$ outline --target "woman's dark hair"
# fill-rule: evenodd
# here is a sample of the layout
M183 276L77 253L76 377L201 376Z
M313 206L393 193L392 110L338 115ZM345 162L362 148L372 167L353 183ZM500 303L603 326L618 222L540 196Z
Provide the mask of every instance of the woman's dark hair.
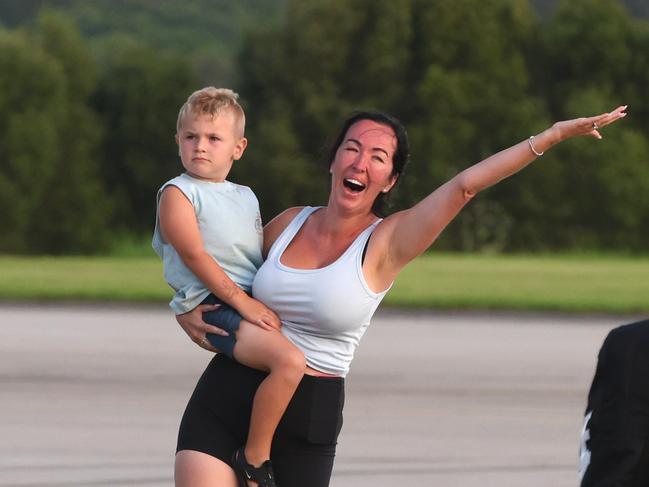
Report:
M346 134L352 125L363 120L369 120L390 127L395 134L397 140L396 149L392 159L393 165L392 176L398 176L397 183L403 174L410 157L408 137L406 130L402 123L397 119L391 116L380 112L358 111L351 114L344 122L327 155L327 160L329 167L333 163L337 150L343 142ZM375 200L372 207L372 212L377 216L381 217L385 216L389 205L387 199L392 190L387 193L380 193Z

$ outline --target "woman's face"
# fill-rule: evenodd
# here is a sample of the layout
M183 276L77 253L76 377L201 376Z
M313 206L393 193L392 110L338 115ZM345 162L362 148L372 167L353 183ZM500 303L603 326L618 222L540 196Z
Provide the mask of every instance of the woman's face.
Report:
M376 198L382 192L388 192L396 182L398 176L392 175L393 167L393 158L397 145L397 139L391 127L369 120L361 120L350 127L336 153L334 160L331 165L332 185L329 204L334 204L348 210L362 210L369 213Z

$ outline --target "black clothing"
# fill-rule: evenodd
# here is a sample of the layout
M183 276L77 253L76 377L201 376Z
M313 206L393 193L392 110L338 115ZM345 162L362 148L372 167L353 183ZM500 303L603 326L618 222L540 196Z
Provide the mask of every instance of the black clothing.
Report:
M337 438L342 426L342 412L344 401L344 379L339 377L316 377L305 374L277 428L272 445L271 458L277 484L282 487L328 487L334 462ZM258 386L267 374L244 366L222 355L215 355L201 377L187 406L181 422L177 447L177 451L192 450L203 452L230 464L233 452L245 444L248 432L253 398Z
M649 319L616 328L610 332L600 350L597 367L588 398L584 436L582 440L582 473L585 469L580 487L649 487Z

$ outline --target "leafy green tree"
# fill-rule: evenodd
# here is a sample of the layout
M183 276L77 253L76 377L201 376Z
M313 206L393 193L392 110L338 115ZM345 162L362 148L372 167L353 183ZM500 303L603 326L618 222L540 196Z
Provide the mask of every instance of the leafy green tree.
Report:
M87 99L94 86L93 64L77 31L62 17L52 14L42 15L33 32L4 33L0 49L1 83L0 120L0 148L3 154L0 203L7 211L7 217L2 219L3 230L0 246L4 251L23 253L81 253L97 251L108 244L109 201L97 173L97 161L94 156L101 131L96 119L86 106Z
M221 84L239 70L239 81L229 85L242 94L248 120L249 150L233 169L232 180L251 185L259 195L265 220L292 204L325 204L329 175L322 145L332 138L341 120L355 109L382 110L400 117L410 131L413 161L393 196L396 209L413 204L463 168L546 127L553 120L604 111L619 102L630 104L630 116L619 126L604 130L605 143L589 140L572 141L549 152L528 169L480 195L446 231L439 246L467 250L533 250L567 248L648 249L644 230L649 224L649 163L649 97L649 23L631 17L618 0L559 0L550 18L538 19L528 0L330 0L247 1L216 8L223 2L198 1L189 6L168 1L88 2L73 0L32 0L9 10L0 4L0 22L11 25L23 22L42 5L64 9L80 22L86 42L69 20L51 11L40 17L28 31L0 32L0 203L8 215L0 219L0 250L16 252L90 252L104 247L112 234L148 234L154 221L156 190L162 182L181 171L173 138L178 109L190 93L204 84ZM276 18L284 11L284 24L248 30L255 15ZM246 37L236 63L230 58L245 31ZM116 5L129 9L130 17L115 15Z
M0 153L0 205L3 215L0 219L0 250L12 252L25 252L26 234L30 221L48 189L48 182L56 170L59 142L56 125L64 109L63 88L65 81L57 63L36 46L32 46L26 35L3 31L0 35Z
M359 108L393 111L401 106L402 87L406 79L409 55L411 13L408 1L356 1L312 2L289 2L285 28L254 33L248 39L240 56L241 76L240 86L250 115L249 132L250 146L245 164L239 164L244 179L264 184L256 185L265 215L272 216L290 204L325 203L328 179L327 162L322 160L323 152L322 144L334 136L332 131L345 115Z
M401 118L409 129L412 143L413 162L397 193L397 207L411 205L462 168L511 143L511 133L523 127L529 127L544 114L540 100L530 97L525 50L529 38L535 34L533 14L526 1L482 2L476 0L448 1L412 0L388 1L355 0L332 2L303 1L289 3L285 29L257 33L249 38L241 55L242 87L252 114L248 159L249 179L260 185L256 188L266 213L273 214L291 204L304 204L300 192L310 196L306 201L323 200L326 193L324 164L317 171L310 161L318 159L317 149L345 115L355 109L376 109L389 112ZM448 233L449 245L471 248L494 244L505 245L507 216L499 205L484 198L476 212L494 214L493 225L482 225L485 219L472 217L476 225L459 224ZM297 191L292 181L300 181ZM261 133L261 127L273 127Z
M74 21L93 51L101 50L106 40L115 37L128 37L157 50L171 51L186 56L188 62L204 84L231 84L237 67L233 61L243 33L258 24L273 22L283 12L284 0L193 0L189 3L172 0L4 0L0 2L0 21L10 26L29 25L43 8L53 9L63 13Z
M47 13L40 17L34 37L45 52L57 61L65 80L64 90L65 106L64 119L58 126L59 148L57 169L51 178L44 203L39 211L42 220L33 219L28 230L28 237L35 251L53 253L94 252L106 248L110 242L110 233L107 224L110 220L111 203L100 177L97 150L102 133L102 128L94 113L89 109L88 100L96 84L96 66L80 35L71 22L59 14Z
M409 121L413 150L413 166L410 171L415 177L408 180L409 198L403 202L409 206L461 170L491 154L510 145L533 128L537 121L545 118L541 100L530 95L526 51L536 34L535 18L526 1L481 2L473 0L449 1L422 1L416 2L414 53L409 86L413 95ZM467 207L445 233L439 245L456 248L501 250L508 247L512 219L507 202L511 184L521 184L514 180L484 193Z
M245 161L237 168L242 179L250 181L258 192L266 215L272 215L289 205L325 202L325 165L316 166L319 146L344 115L354 109L379 109L399 116L411 134L413 161L396 195L397 208L410 205L467 166L548 126L551 121L606 110L623 96L641 113L647 113L644 91L648 77L646 57L649 35L645 25L632 22L621 4L612 0L578 0L561 2L553 18L542 25L526 0L487 2L476 0L404 0L391 2L356 0L349 2L289 1L285 28L257 32L249 37L241 54L241 92L247 97L251 145ZM593 141L574 142L553 150L521 174L481 194L446 231L440 245L458 249L531 250L558 248L638 248L638 238L611 237L613 227L619 234L637 234L648 218L644 204L627 207L633 193L645 189L646 129L624 121L624 128L607 129L605 151ZM592 187L607 199L593 198ZM606 216L604 224L592 215ZM607 151L617 147L617 156Z
M100 60L101 67L98 84L92 95L92 106L102 121L106 131L100 150L102 157L101 174L115 202L115 230L119 233L143 234L151 231L155 220L155 200L157 190L164 181L182 172L174 139L178 111L191 92L199 88L189 67L179 56L154 50L131 40L116 39Z
M48 0L5 0L0 3L0 23L9 27L15 27L34 19L38 16L39 11Z
M647 101L641 93L649 77L649 48L646 23L634 22L619 2L611 0L573 0L559 2L555 15L543 31L535 79L544 93L553 119L600 113L619 103L629 103L631 115L619 126L604 130L605 143L589 140L575 141L550 152L540 164L537 186L530 186L528 195L517 195L522 203L516 207L516 220L528 219L514 238L517 246L525 240L535 241L544 248L589 248L646 249L649 243L638 237L645 233L642 225L649 217L646 198L637 198L649 191L649 171L647 147L647 130L641 118L647 111ZM532 237L540 232L544 237Z

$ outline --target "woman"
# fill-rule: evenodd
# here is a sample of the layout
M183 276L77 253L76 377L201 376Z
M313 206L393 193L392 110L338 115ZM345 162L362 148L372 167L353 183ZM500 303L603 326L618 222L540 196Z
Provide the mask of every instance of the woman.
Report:
M384 197L395 186L408 159L408 144L405 129L397 120L383 114L358 113L346 121L336 141L329 160L332 186L327 206L320 208L290 208L268 223L264 230L264 254L267 258L254 280L253 295L274 310L283 322L282 332L306 355L307 371L280 424L273 443L272 460L277 484L281 487L302 486L317 487L329 485L335 452L336 440L342 424L342 407L344 399L344 380L355 349L377 306L402 268L427 249L455 216L478 192L519 171L557 143L576 136L601 137L599 129L624 117L626 107L622 106L609 113L555 123L551 128L492 156L463 171L411 208L380 219L377 215ZM176 461L176 486L237 486L237 481L228 463L232 453L245 439L253 394L264 375L217 355L208 366L196 387L181 423ZM200 319L203 308L177 318L184 330L194 335L213 331ZM274 485L272 478L266 485Z

